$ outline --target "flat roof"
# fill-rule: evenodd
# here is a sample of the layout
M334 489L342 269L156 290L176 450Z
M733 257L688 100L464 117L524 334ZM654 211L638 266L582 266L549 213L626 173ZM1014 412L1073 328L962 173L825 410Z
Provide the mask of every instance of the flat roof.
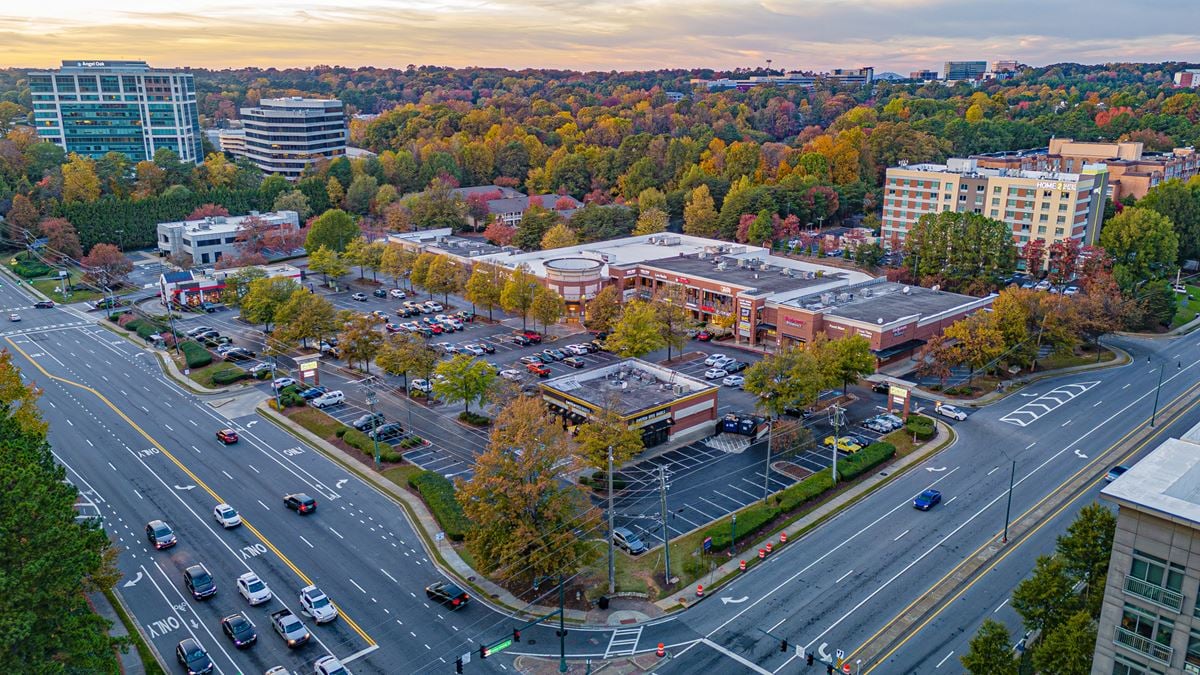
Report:
M703 252L723 251L732 253L755 252L767 253L766 248L737 244L683 234L664 233L651 235L641 235L533 252L510 251L490 257L490 261L512 269L524 263L536 277L545 277L544 262L551 259L567 257L582 257L600 260L608 265L632 265L679 254L694 255ZM606 268L603 273L609 275Z
M778 256L755 257L723 256L702 259L695 255L650 260L643 263L648 267L662 269L675 273L755 290L742 295L763 295L775 298L785 295L791 297L819 290L841 287L871 279L869 275L863 273L816 265ZM739 266L739 262L753 263L753 266ZM717 267L724 262L724 270Z
M790 306L823 313L827 316L880 325L887 325L912 316L918 316L923 319L958 310L973 303L983 305L988 298L981 298L955 293L879 280L874 283L863 284L840 291L829 291L821 293L811 293L780 304L786 307Z
M631 416L641 411L662 406L683 397L718 389L717 385L684 375L676 371L638 359L630 358L544 381L539 384L547 392L558 393L578 399L597 409L610 406L623 417Z
M1153 513L1167 519L1182 523L1194 528L1200 527L1200 425L1196 425L1178 438L1169 438L1117 479L1102 489L1101 496L1122 506Z
M506 254L506 249L494 245L482 238L465 237L453 234L450 228L389 234L387 240L399 243L407 243L435 250L456 257L467 259L473 259Z
M961 164L953 163L949 165L929 163L911 164L904 166L889 167L888 171L895 170L907 170L919 172L960 175L970 177L1017 178L1025 179L1076 182L1092 177L1088 174L1029 170L1013 168L992 168L977 166L973 161Z

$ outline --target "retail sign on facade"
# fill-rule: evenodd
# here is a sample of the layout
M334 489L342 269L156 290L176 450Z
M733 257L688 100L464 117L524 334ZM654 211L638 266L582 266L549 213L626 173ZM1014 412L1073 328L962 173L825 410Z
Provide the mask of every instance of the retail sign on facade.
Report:
M675 281L678 283L686 285L690 283L689 279L685 277L675 277Z
M726 286L720 286L720 292L727 295L732 293L732 291L730 287Z
M627 425L631 428L638 428L647 426L661 420L669 418L671 414L670 408L664 408L653 412L641 415L631 420Z
M867 330L861 328L857 330L858 335L868 339L872 338L873 336L871 332Z
M906 333L907 326L901 326L893 329L892 334L895 337L901 337Z
M666 274L656 272L652 274L654 279L662 280L666 281L668 278Z
M784 317L784 322L786 326L796 327L799 328L803 328L806 323L802 320L797 319L790 317Z
M715 309L713 306L705 305L699 305L701 311L709 313L715 313Z

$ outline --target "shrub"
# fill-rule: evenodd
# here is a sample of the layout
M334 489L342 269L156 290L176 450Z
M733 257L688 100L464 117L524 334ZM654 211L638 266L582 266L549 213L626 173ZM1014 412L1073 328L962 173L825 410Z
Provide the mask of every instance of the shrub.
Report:
M350 427L342 426L336 430L335 435L338 438L342 438L346 432L350 430Z
M403 461L402 454L394 451L382 451L380 457L381 461L389 463L399 463Z
M892 444L884 442L877 442L869 445L848 457L838 462L839 476L845 480L850 480L876 467L894 456L897 450Z
M240 368L232 368L234 369L223 370L213 373L212 380L214 384L230 384L249 377L249 374L244 370Z
M159 326L153 323L146 321L144 321L139 323L136 329L137 335L143 339L148 340L153 335L157 334L159 331Z
M906 429L915 435L918 439L925 440L932 438L935 432L935 425L932 419L928 417L917 415L910 415L906 423Z
M374 455L374 442L364 433L356 429L348 428L341 437L344 442L353 447L373 457Z
M184 355L186 363L189 368L196 368L206 366L212 363L212 356L210 352L198 343L192 341L188 341L181 344L180 348Z
M307 403L299 394L294 387L287 387L282 393L280 397L281 403L286 407L296 407L303 406Z
M459 420L474 426L485 426L489 424L491 420L486 416L472 412L464 411L457 416Z
M263 381L271 379L273 373L269 370L262 370L255 373L254 377L258 380Z
M13 266L11 268L15 273L24 278L29 279L48 275L52 269L47 265L35 259L33 260L24 260Z
M453 541L462 541L470 524L455 497L455 489L453 483L438 473L427 471L423 471L408 478L409 485L419 492L448 538Z
M120 314L110 314L109 318L117 323L118 326L125 327L129 324L137 320L135 316L131 313L124 313Z
M788 513L806 502L819 496L832 487L830 471L826 468L812 475L776 494L774 500L781 513Z
M760 503L756 503L737 512L737 536L745 538L753 535L767 525L779 512L778 508ZM729 549L731 541L731 529L729 520L725 520L721 524L706 531L705 536L712 537L712 551L717 552L722 552Z

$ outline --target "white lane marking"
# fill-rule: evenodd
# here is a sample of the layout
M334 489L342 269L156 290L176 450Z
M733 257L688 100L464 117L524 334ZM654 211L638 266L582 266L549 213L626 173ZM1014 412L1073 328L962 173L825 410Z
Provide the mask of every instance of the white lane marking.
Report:
M939 661L935 668L939 668L955 653L952 649L941 661Z
M138 491L139 490L134 489L133 491L136 496L140 499L144 499L144 497L142 497Z
M307 539L302 536L300 536L301 540L305 543L311 548L315 548Z
M167 430L172 432L174 431L172 427L169 425L164 423L164 425L163 425Z
M1031 443L1026 447L1026 450L1030 449L1036 445L1038 443L1035 441Z
M93 443L90 440L86 439L85 440L88 444L91 447L95 447Z
M188 419L188 422L194 426L198 426L198 425L194 420L190 419Z
M1100 405L1103 401L1101 400L1099 401L1098 401L1092 406L1095 407L1096 407Z
M73 422L68 418L68 419L66 420L71 427L75 426Z
M765 675L771 675L770 671L768 671L739 655L729 650L724 647L705 638L700 641L710 647L735 661L753 671Z
M1061 425L1059 426L1064 427L1070 424L1072 420L1070 419L1069 419Z
M345 664L367 655L380 648L377 644L368 647L347 657L339 659L341 663Z
M998 467L995 467L986 474L988 476L997 471L1000 467L996 466Z
M344 537L334 529L331 527L327 528L341 539L345 540L344 539Z
M1130 383L1126 383L1122 388L1122 390L1127 388L1132 384Z
M262 473L257 469L257 468L250 464L246 465L248 466L257 473L260 474Z
M380 571L388 578L394 583L398 583L395 578L390 575L387 571L381 568Z
M107 462L111 469L115 471L116 471L116 467L110 462Z
M223 470L222 471L222 472L225 476L231 480L233 480L233 477L227 472Z
M361 592L365 594L366 593L365 589L364 589L352 579L347 579Z
M905 530L905 531L901 533L896 537L892 541L897 541L908 533L911 530Z
M782 619L770 628L767 632L772 632L786 621L786 617Z
M998 612L1008 603L1009 599L1005 598L993 611L993 613L997 613Z
M957 496L950 498L946 503L946 505L948 505L956 499L957 499Z
M269 510L270 510L268 506L260 500L256 500L264 509Z
M851 569L837 579L835 583L839 583L849 576L849 575L853 573L853 570Z

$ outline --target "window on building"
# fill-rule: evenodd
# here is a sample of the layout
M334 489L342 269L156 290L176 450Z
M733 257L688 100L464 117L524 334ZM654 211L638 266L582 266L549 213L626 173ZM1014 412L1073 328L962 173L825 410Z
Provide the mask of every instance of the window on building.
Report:
M1040 214L1039 217L1039 221L1042 222L1047 222L1048 220L1048 214Z
M1150 668L1144 664L1140 664L1118 653L1114 659L1114 664L1113 675L1161 675L1161 671Z
M959 201L961 202L965 202L967 198L968 197L964 194L960 194L962 195L959 195ZM949 195L946 196L949 197Z
M1000 186L994 186L993 189L993 194L1000 194L1001 190Z
M1175 563L1171 563L1141 551L1134 549L1129 576L1159 587L1177 592L1181 592L1184 575L1183 567Z
M999 214L999 211L995 209L991 209L989 214L991 218L998 218Z
M1058 206L1058 210L1061 211L1066 211L1068 207L1068 205L1064 203L1060 203Z
M960 184L959 189L963 192L967 191L968 187L966 184Z
M1064 228L1055 228L1055 235L1058 236L1062 236L1064 231Z
M1049 210L1050 206L1050 202L1042 202L1039 208L1043 210Z
M1007 200L1006 201L1006 205L1010 207L1014 207L1018 204L1016 199L1009 199Z
M1038 233L1041 234L1045 234L1047 230L1046 226L1039 226L1038 229Z
M984 192L984 186L982 185L977 185L976 188L976 192Z
M1053 196L1053 195L1052 191L1048 190L1044 190L1042 193L1042 197L1049 198Z
M994 206L999 206L1000 202L1000 198L992 198L991 203Z
M1005 211L1005 218L1010 220L1015 218L1015 212L1010 210L1009 211Z
M1196 629L1192 629L1189 635L1189 640L1185 658L1184 669L1186 673L1200 674L1200 633Z
M1131 604L1125 603L1120 628L1163 646L1169 646L1174 630L1174 621L1161 617L1154 613Z

